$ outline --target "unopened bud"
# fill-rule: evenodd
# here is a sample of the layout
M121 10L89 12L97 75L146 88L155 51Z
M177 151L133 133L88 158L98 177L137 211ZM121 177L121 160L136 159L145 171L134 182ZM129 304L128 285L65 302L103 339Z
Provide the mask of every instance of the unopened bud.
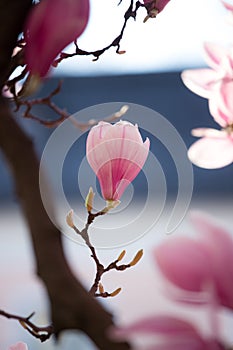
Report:
M124 257L126 253L126 252L124 249L120 254L117 259L118 262L122 260Z
M138 251L134 258L130 263L129 265L132 266L136 265L142 257L143 255L143 249L142 249Z
M111 297L113 297L119 294L120 293L122 288L119 288L117 289L111 293L110 294Z
M95 193L93 191L92 187L90 187L89 190L88 194L85 201L85 205L87 209L88 212L92 212L91 211L93 207L93 201Z
M26 324L23 320L19 320L19 322L24 329L27 329L27 325Z
M129 107L128 105L123 105L120 110L119 113L120 111L121 115L126 113L128 111Z
M33 94L38 90L41 84L41 79L39 76L39 75L34 74L30 74L27 78L24 84L23 85L22 89L19 92L17 97L24 98Z
M155 18L159 12L158 9L155 8L149 11L147 16L144 18L143 23L146 23L149 18Z
M104 293L104 288L102 284L103 283L99 283L99 287L98 285L99 291L101 294Z
M69 227L74 228L75 224L74 226L73 217L73 210L72 210L67 214L66 218L66 222Z

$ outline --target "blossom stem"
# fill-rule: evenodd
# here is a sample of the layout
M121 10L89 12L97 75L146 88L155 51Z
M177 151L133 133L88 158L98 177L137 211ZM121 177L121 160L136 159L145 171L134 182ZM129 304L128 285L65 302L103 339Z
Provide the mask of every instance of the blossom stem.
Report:
M132 262L127 264L125 264L117 265L120 260L121 260L120 256L115 260L105 267L104 266L100 261L97 255L95 248L91 243L88 232L88 230L91 224L92 224L96 217L104 215L107 213L106 208L96 213L92 213L90 210L88 213L87 221L84 228L80 231L72 222L72 227L76 233L80 235L83 239L90 250L91 252L91 256L93 259L95 263L96 267L96 275L92 286L91 287L89 292L91 296L100 297L100 296L105 298L114 296L114 291L113 293L109 293L105 291L103 291L99 293L97 292L100 284L101 279L103 274L109 271L114 269L118 271L124 271L124 270L133 266Z

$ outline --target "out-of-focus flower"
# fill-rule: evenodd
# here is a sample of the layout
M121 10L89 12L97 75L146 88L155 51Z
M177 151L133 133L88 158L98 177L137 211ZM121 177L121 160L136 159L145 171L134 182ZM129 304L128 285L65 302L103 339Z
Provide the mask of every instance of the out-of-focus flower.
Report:
M188 320L164 314L156 315L152 315L139 320L126 326L118 328L113 328L110 333L112 337L129 340L136 345L134 349L147 350L219 350L228 349L227 344L228 340L223 335L219 316L220 306L224 306L233 310L233 269L232 265L233 249L233 241L229 234L223 229L211 223L209 219L199 214L193 214L192 219L198 234L197 239L185 237L169 237L154 250L155 264L159 267L166 282L170 281L165 285L167 297L172 299L177 302L185 302L187 306L192 306L189 312L193 312L194 296L199 304L202 319L204 315L203 312L205 309L205 328L195 321L191 323L189 313ZM145 346L138 346L141 337Z
M228 165L233 162L233 98L232 100L233 92L233 80L229 81L224 81L220 82L214 91L213 90L209 102L209 108L214 120L223 128L220 130L205 128L200 128L192 130L193 136L202 137L201 139L196 142L189 148L188 155L191 161L198 166L209 169L220 168Z
M224 1L222 0L222 3L226 9L233 12L233 4L228 3L230 2Z
M26 344L22 342L19 342L15 344L10 346L8 350L28 350L27 344Z
M126 188L134 179L138 174L142 168L148 156L150 142L148 138L143 142L138 126L126 121L120 121L115 124L111 124L106 122L100 122L90 130L87 139L86 147L87 159L90 165L94 171L99 181L103 198L108 201L115 201L119 200Z
M232 264L233 252L233 241L229 234L223 229L213 224L203 216L195 215L193 221L199 235L198 240L185 237L173 237L160 245L155 249L154 254L155 259L163 275L176 286L186 291L195 292L203 292L206 290L213 293L213 298L216 298L217 303L229 308L233 309L233 268Z
M148 337L154 336L154 344L143 347L143 350L219 350L223 349L214 337L214 335L204 338L191 324L184 320L168 316L156 316L143 319L128 326L114 330L112 333L114 337L131 340L140 335L146 340L147 335ZM159 336L160 342L155 338Z
M32 9L28 16L24 30L25 30L26 41L25 54L26 62L31 73L42 77L46 75L53 61L60 52L70 43L80 36L84 30L87 24L89 15L89 0L43 0Z
M192 91L198 95L206 98L210 97L212 92L216 85L223 80L225 81L229 81L233 79L233 61L232 52L216 44L210 43L204 43L205 54L205 58L207 63L211 68L198 69L186 70L182 72L181 77L185 85Z

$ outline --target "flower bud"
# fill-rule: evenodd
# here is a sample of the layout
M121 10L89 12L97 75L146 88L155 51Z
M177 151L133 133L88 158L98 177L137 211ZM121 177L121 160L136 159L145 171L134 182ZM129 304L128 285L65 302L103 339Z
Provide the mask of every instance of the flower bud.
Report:
M26 63L30 72L41 77L45 76L57 55L69 44L80 36L84 30L87 24L89 15L89 0L44 0L33 6L26 21L26 24L24 29L26 42L25 55Z
M69 227L74 228L75 224L74 226L73 217L73 210L72 210L67 214L66 219L66 221Z
M92 212L91 211L93 207L93 201L95 193L93 191L92 187L90 187L89 190L88 194L85 201L85 207L86 207L88 212Z
M88 135L86 145L87 160L98 178L100 185L103 198L107 201L107 211L119 204L119 200L127 187L131 183L141 170L148 156L150 142L148 138L143 142L142 138L137 125L134 125L126 121L120 121L115 124L111 124L106 122L99 122L97 126L92 127Z
M111 297L113 297L117 295L121 292L122 288L119 288L117 289L111 293L110 294Z
M133 259L130 263L129 265L132 266L136 265L142 257L143 255L143 249L139 250Z

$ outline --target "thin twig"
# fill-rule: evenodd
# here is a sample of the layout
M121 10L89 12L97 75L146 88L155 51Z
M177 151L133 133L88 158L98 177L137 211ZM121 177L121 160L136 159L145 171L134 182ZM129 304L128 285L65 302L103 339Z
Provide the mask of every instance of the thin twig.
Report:
M53 64L54 67L57 67L58 64L65 59L75 56L83 56L83 55L87 56L91 55L95 57L94 58L93 61L97 61L102 54L103 54L112 47L116 47L116 52L117 54L121 54L125 53L125 51L121 51L120 48L120 44L123 37L124 33L127 23L130 18L136 19L137 12L140 7L144 7L146 6L139 1L137 1L135 5L135 9L133 10L134 1L132 0L131 0L129 6L124 15L124 21L119 35L108 45L101 49L93 51L89 51L85 50L79 48L76 41L74 42L75 46L75 52L73 53L68 53L62 52L59 57L59 58L54 61Z
M52 325L44 327L40 327L35 325L35 324L30 321L31 319L34 315L34 313L30 314L28 317L24 317L6 312L2 310L0 310L0 315L9 319L13 319L18 321L24 329L25 329L32 335L36 338L43 342L49 339L54 332L53 326Z
M100 261L98 257L94 247L91 243L88 232L90 225L92 224L96 217L101 216L107 214L108 210L104 209L98 212L94 213L88 211L87 221L84 228L80 231L75 225L73 221L72 214L72 210L67 216L67 223L76 233L82 237L91 252L91 256L95 262L96 268L96 274L93 285L90 289L89 293L93 296L98 297L112 297L116 295L120 292L121 288L117 289L111 293L105 292L102 285L100 282L103 274L111 270L123 271L135 265L141 258L143 254L143 250L139 250L131 262L127 264L123 264L119 265L118 264L123 258L125 254L125 250L123 250L117 259L105 267ZM100 291L98 294L97 292L99 287Z
M26 118L31 119L47 127L55 127L61 124L65 120L69 118L73 125L82 131L86 131L89 128L97 124L100 121L96 119L90 119L87 123L77 121L72 115L65 110L57 106L52 100L53 97L59 93L60 93L62 85L62 81L59 81L57 87L51 92L50 92L48 96L40 98L35 98L30 100L26 100L20 99L14 92L14 100L16 107L15 112L19 111L21 107L26 107L26 109L23 113L23 117ZM42 119L31 112L34 107L40 105L46 105L54 112L58 115L58 118L54 120L48 120ZM128 106L125 105L120 108L120 110L114 113L103 120L107 122L112 122L122 117L128 110ZM15 89L11 91L15 91Z

